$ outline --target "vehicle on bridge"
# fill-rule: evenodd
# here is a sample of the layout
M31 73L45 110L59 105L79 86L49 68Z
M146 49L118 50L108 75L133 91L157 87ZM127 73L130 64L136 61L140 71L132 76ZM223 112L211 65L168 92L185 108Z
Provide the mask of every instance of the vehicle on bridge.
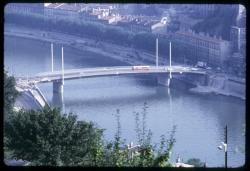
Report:
M205 69L207 67L207 63L206 62L198 61L196 65L194 66L196 67Z
M150 68L150 66L132 66L132 70L149 70Z
M197 68L191 68L192 71L196 71L200 69Z
M171 71L174 69L171 67L164 67L164 70Z

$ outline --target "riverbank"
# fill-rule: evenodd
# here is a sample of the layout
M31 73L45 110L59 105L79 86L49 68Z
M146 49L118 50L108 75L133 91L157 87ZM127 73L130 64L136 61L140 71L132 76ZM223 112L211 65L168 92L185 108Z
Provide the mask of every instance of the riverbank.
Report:
M228 96L236 97L244 100L246 99L245 92L246 91L245 80L240 80L236 78L230 77L228 77L224 75L209 75L208 78L207 85L203 86L199 85L196 86L198 87L191 88L190 91L192 92L204 94L211 94L211 93L223 95Z
M59 44L65 45L78 50L84 51L88 51L96 53L124 62L130 65L138 65L153 64L155 61L155 56L149 53L145 52L141 52L132 48L127 47L119 46L115 44L102 41L98 41L86 38L80 38L76 36L63 34L64 33L47 32L41 31L43 30L31 29L26 27L22 27L11 24L5 24L5 29L4 34L8 36L14 36L43 41ZM163 60L159 59L159 64L163 64Z

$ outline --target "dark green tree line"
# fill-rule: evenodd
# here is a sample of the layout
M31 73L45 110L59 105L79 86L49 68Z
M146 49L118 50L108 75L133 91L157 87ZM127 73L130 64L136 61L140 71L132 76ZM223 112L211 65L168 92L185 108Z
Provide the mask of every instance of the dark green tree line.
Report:
M70 113L67 117L66 115L61 115L59 109L51 109L46 107L42 110L37 111L31 110L28 111L22 110L14 114L14 117L4 126L6 127L5 132L8 139L5 146L13 151L13 157L29 161L36 165L45 165L56 166L65 165L70 166L85 165L89 165L87 160L91 154L92 146L95 142L96 138L100 138L102 134L102 130L97 129L93 124L82 121L77 121L77 116Z
M119 27L108 25L102 24L102 23L86 21L82 20L77 22L78 21L71 21L64 19L59 19L47 18L40 16L31 15L11 14L5 14L5 22L9 23L13 23L24 26L47 31L54 31L84 37L86 37L98 40L110 41L113 43L120 45L132 47L139 49L145 50L154 53L155 51L155 45L156 35L149 33L145 32L135 33L131 32ZM159 49L160 54L164 48L165 50L168 46L168 41L162 40ZM166 54L166 52L163 53Z

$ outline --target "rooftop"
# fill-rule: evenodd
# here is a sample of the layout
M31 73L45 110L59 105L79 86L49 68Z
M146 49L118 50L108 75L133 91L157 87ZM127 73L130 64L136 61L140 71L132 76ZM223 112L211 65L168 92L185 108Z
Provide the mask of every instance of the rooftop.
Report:
M57 8L62 5L64 4L62 3L47 3L45 6L45 7L50 8Z
M229 41L223 40L222 41L221 36L220 38L213 36L213 37L203 33L196 33L190 30L188 31L177 31L175 34L183 35L191 37L197 39L199 39L212 42L217 43L224 43Z
M51 4L46 4L48 5L44 7L55 9L59 9L63 10L74 11L79 12L83 7L82 3L81 5L74 3L49 3Z
M121 20L119 22L123 23L134 24L146 26L150 26L149 25L151 26L161 21L157 20L146 20L146 19L134 16L127 15L129 16L121 16Z

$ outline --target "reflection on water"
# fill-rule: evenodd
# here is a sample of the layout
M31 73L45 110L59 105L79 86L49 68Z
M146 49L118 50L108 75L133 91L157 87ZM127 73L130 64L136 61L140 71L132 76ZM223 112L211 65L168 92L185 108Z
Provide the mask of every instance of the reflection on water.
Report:
M244 164L245 157L243 153L233 153L234 149L239 146L244 146L245 138L242 134L245 121L245 105L244 101L234 98L214 95L204 95L194 94L183 90L171 89L161 86L157 86L154 76L115 76L111 77L91 78L75 80L65 81L64 92L65 111L78 113L79 119L93 121L102 128L106 128L105 135L105 139L113 139L116 128L115 112L119 108L120 114L122 136L129 141L136 142L135 123L135 117L134 112L141 112L145 101L148 105L147 114L147 127L151 129L153 133L153 142L159 142L161 134L166 134L172 129L173 125L177 125L176 134L175 136L176 140L173 151L172 161L174 161L179 154L185 161L191 158L198 158L202 161L206 161L208 166L224 166L224 153L218 150L217 147L224 138L224 127L228 124L228 166L240 166ZM16 74L33 75L39 72L51 71L50 60L50 44L18 38L6 37L4 50L4 63L5 67L10 69ZM88 52L81 52L65 47L65 69L69 69L83 67L125 65L125 64L106 57ZM51 102L52 96L52 83L38 84L46 98ZM55 45L55 70L59 70L61 65L60 56L60 48Z

